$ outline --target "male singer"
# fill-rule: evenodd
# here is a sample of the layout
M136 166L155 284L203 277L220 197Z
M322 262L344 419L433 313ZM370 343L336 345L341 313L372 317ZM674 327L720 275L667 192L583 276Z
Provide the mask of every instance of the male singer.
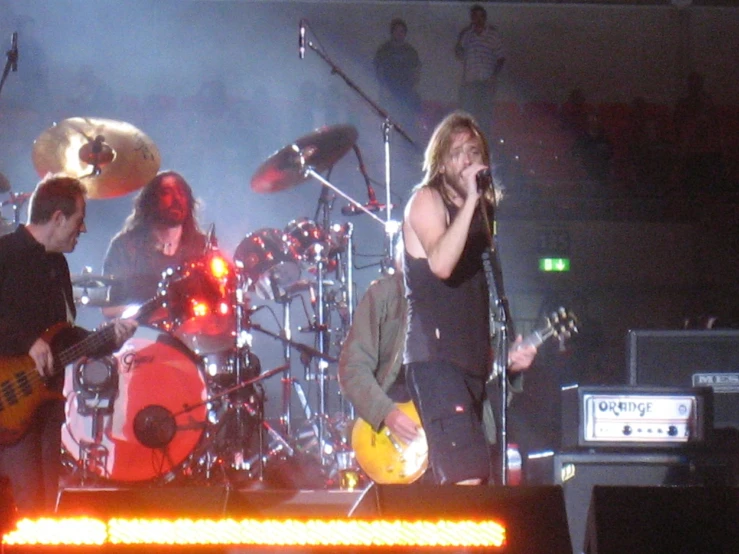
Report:
M409 311L404 358L407 386L418 411L428 440L430 468L436 483L480 484L489 480L491 471L490 453L482 423L484 401L487 396L486 383L491 370L492 358L489 323L489 300L487 283L481 256L491 243L481 210L488 209L496 193L486 171L490 159L488 145L476 121L467 113L455 112L445 118L433 132L424 159L425 178L414 190L405 210L403 226L405 288ZM513 378L532 364L536 351L533 346L523 346L519 336L510 350L509 367Z

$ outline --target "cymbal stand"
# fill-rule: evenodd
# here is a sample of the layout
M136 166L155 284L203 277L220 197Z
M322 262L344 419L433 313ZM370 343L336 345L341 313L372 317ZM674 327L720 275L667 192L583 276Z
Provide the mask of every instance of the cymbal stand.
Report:
M242 272L236 272L237 276L234 289L235 331L235 357L234 364L236 384L244 383L247 376L245 367L249 352L249 334L246 327L248 316L244 294L246 284ZM259 409L255 410L239 393L231 395L229 407L235 403L237 434L241 448L241 460L245 460L245 454L248 447L246 443L248 435L247 422L248 417L256 417L260 423L264 421L262 401L259 401ZM263 434L260 429L258 436L259 468L258 475L259 481L263 480L264 448ZM209 241L212 241L213 231L209 236Z
M326 322L325 305L325 249L323 245L316 244L313 251L313 259L316 269L317 289L315 305L315 320L312 327L316 332L316 348L320 353L328 354L328 330ZM315 379L318 384L318 401L317 416L315 424L316 435L320 451L319 455L322 466L326 463L325 441L326 431L325 416L327 412L326 403L328 392L328 362L322 358L316 359L317 373L310 375L310 364L306 364L306 380Z
M281 380L282 388L282 411L280 417L280 421L283 432L288 436L292 436L293 432L292 393L294 387L306 419L311 420L312 412L304 391L298 380L291 376L292 347L296 344L292 342L291 321L291 303L295 296L284 295L276 297L276 301L282 305L283 311L282 329L278 337L283 343L283 356L286 369Z
M354 264L354 239L353 235L354 227L351 222L347 222L342 228L343 236L341 237L342 247L336 252L336 281L340 285L329 300L329 304L335 308L340 318L340 326L335 329L334 343L340 348L346 337L353 321L354 311L354 278L353 274ZM340 412L354 419L354 409L352 404L346 401L344 396L340 394Z

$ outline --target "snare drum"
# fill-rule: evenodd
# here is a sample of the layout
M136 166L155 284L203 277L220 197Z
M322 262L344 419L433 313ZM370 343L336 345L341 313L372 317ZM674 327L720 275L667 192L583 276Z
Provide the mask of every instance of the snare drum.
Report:
M66 407L66 422L62 429L62 442L66 451L88 471L102 478L124 482L144 481L165 478L175 472L197 446L206 425L206 383L198 359L175 337L165 332L140 325L136 332L112 357L118 373L118 392L111 409L98 414L90 402L90 397L76 391L70 371L65 383ZM92 436L97 429L98 437Z
M203 356L203 367L208 383L213 385L213 389L227 388L255 378L259 376L261 372L261 368L260 359L249 350L245 349L240 353L235 349L231 350L213 353ZM237 360L241 365L241 375L237 377Z
M189 262L174 270L169 270L164 278L159 284L158 294L163 300L163 304L167 311L166 324L162 326L184 342L192 351L201 354L225 350L234 345L235 319L233 304L233 294L235 286L235 275L232 265L216 252L195 261Z

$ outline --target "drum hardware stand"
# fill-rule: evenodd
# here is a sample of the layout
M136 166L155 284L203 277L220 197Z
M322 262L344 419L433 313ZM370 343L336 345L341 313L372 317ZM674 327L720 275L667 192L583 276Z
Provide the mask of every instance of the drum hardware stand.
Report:
M280 422L284 433L288 436L292 436L292 408L291 403L292 389L294 385L302 403L304 398L304 394L297 380L292 377L291 370L291 361L292 357L291 350L292 337L291 326L291 304L293 297L286 294L281 296L276 296L276 301L282 305L283 317L281 332L279 337L283 342L283 357L287 368L281 379L282 389L282 412L280 418Z
M84 358L75 363L72 369L72 380L77 402L77 412L82 415L92 415L91 428L91 442L80 438L79 445L79 459L82 470L80 478L80 485L85 486L92 475L98 476L92 468L102 468L105 473L107 467L108 449L102 444L103 432L103 417L113 413L113 402L119 392L118 379L118 368L114 358L110 356L99 358Z
M285 451L291 456L294 452L288 441L267 422L263 419L263 410L260 402L260 406L257 410L247 402L238 400L234 415L237 419L237 425L242 425L246 415L257 418L261 428L265 429L270 437L270 453L273 449L277 452ZM185 405L181 411L170 416L172 421L181 414L187 413L201 406L206 406L222 398L228 398L227 406L231 406L234 394L245 388L286 370L286 365L281 365L257 376L239 383L214 395L210 395L204 401L189 405ZM218 432L226 423L227 419L223 418L210 429L205 429L208 434L206 442L203 448L208 450L204 453L208 458L206 469L206 477L210 476L211 469L218 457L211 456L214 441ZM242 453L240 464L246 469L251 470L256 462L260 461L258 479L263 480L263 463L270 457L265 454L261 430L259 436L259 453L247 459ZM243 429L239 428L239 438L243 438ZM234 408L227 407L226 414Z
M246 304L244 296L245 284L241 272L237 272L237 282L235 288L235 299L234 306L236 323L235 334L236 347L235 354L235 378L240 390L246 376L245 372L246 358L249 354L248 349L248 334L244 325L248 323L248 314L244 308ZM264 421L263 412L263 397L259 402L259 410L252 410L248 403L237 397L231 396L231 407L235 400L235 418L238 432L237 436L241 443L241 463L245 457L245 439L247 435L245 427L246 416L256 417L258 421ZM208 240L208 244L215 244L215 226L213 225ZM258 435L259 442L258 449L261 455L264 448L261 430ZM259 480L263 479L263 468L260 463L259 472Z
M253 329L285 343L296 350L301 353L301 358L305 363L307 368L313 358L319 359L319 371L321 366L328 367L328 363L334 363L339 360L307 345L284 338L282 334L278 334L263 328L257 324L251 324ZM314 415L311 410L306 397L298 382L294 383L307 419L312 422L313 430L316 436L321 438L325 435L325 430L322 416L325 410L325 405L323 399L319 399L319 411ZM322 386L325 381L321 381L321 374L317 378L308 374L307 379L317 379ZM320 441L319 444L324 445Z
M327 461L325 449L326 440L326 401L328 394L328 378L327 371L329 358L327 354L327 328L325 314L325 302L324 287L325 265L330 252L324 252L324 245L315 245L313 255L316 266L317 289L316 312L317 348L320 355L318 359L318 370L315 378L318 382L319 388L317 427L317 436L320 449L320 456L321 464L325 465ZM324 185L319 200L319 211L322 205L324 209L324 220L328 219L329 202L327 198L327 189L330 189L351 203L377 221L383 223L381 219L364 206L339 189L315 171L313 167L307 165L304 154L297 144L293 144L292 149L296 154L300 169L304 178L311 176ZM328 232L329 228L325 220L324 232Z
M13 227L17 228L20 223L20 210L23 205L30 197L32 193L17 193L10 191L9 194L11 198L0 203L0 207L3 207L7 205L11 205L13 210Z
M292 394L293 388L298 397L305 416L308 420L313 416L302 386L298 380L291 375L292 362L292 346L301 351L301 359L307 355L309 360L317 352L308 351L309 347L296 343L292 340L291 307L293 299L300 296L291 293L288 286L288 291L276 290L280 288L272 284L275 302L281 304L283 309L281 331L277 334L267 330L257 324L250 324L250 328L264 333L281 341L284 347L283 355L286 369L281 379L282 389L282 410L279 418L282 431L285 436L293 436Z

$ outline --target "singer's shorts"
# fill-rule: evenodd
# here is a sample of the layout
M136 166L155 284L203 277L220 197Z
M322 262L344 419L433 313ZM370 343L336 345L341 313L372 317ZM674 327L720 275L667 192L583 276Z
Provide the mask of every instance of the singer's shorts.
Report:
M419 412L429 446L429 460L435 483L451 484L470 479L480 479L486 482L490 475L490 456L488 444L482 427L482 403L485 391L485 381L483 377L468 375L455 365L441 361L410 363L406 369L407 387Z

